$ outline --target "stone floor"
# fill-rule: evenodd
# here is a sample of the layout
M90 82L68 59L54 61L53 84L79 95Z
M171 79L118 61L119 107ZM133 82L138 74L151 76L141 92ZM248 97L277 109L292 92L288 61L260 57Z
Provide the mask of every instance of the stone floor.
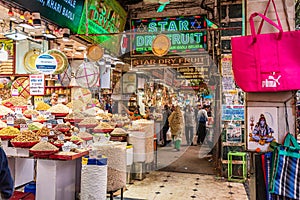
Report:
M241 183L228 182L223 179L219 179L212 175L191 174L187 173L166 172L160 171L154 171L146 175L146 178L141 181L135 180L133 184L127 186L127 189L124 193L124 200L134 200L132 199L140 200L184 200L188 199L211 200L222 200L226 199L239 200L247 200L248 198L243 184ZM113 199L120 199L120 197L116 197L118 198Z

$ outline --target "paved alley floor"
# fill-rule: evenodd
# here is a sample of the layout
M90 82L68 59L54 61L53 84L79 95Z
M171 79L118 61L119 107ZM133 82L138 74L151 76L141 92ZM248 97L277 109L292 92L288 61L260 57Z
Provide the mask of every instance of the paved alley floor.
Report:
M206 200L230 200L228 199L237 200L247 200L248 198L243 184L241 183L228 182L223 179L217 179L215 175L210 175L192 174L186 173L166 172L160 171L154 171L146 175L146 178L141 181L135 180L133 184L127 186L127 189L124 193L124 199L146 200L185 200L189 199Z

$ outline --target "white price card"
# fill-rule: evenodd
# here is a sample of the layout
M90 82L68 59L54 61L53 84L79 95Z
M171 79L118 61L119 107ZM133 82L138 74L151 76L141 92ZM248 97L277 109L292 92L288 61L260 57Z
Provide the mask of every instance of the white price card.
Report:
M33 108L33 105L27 105L27 109L29 110L33 110L34 106Z
M7 120L7 124L10 125L14 125L14 118L12 117L8 117Z
M34 113L33 115L32 113L31 118L33 121L37 120L37 117Z
M55 134L55 132L54 131L50 131L49 134L50 136L54 136Z
M20 131L28 130L28 125L26 124L20 124Z
M47 128L51 129L52 127L52 123L48 123L46 124Z
M60 124L64 124L64 123L63 119L57 119L57 123Z
M48 141L48 137L43 137L42 136L41 141L46 141L47 142Z
M55 116L53 115L49 115L49 119L52 120L56 119L55 118Z
M87 145L92 145L93 143L93 141L92 140L88 140L87 143Z
M45 126L47 126L47 122L43 122L43 126L47 127Z
M22 108L18 107L15 108L15 113L18 114L22 114Z
M61 141L65 139L64 134L60 134L59 136L58 134L58 140L62 140Z
M86 127L80 127L79 130L81 132L85 132L86 131Z

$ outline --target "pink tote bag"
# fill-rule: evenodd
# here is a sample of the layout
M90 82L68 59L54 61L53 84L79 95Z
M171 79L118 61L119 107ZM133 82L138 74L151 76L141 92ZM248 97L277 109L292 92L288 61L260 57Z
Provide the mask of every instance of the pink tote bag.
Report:
M271 1L274 6L278 25L264 15L256 12L251 15L249 21L250 21L251 35L232 38L231 42L232 46L232 67L235 80L237 85L245 92L273 92L295 90L300 89L300 31L291 31L283 32L274 1L270 0L267 7L266 12ZM275 33L260 34L264 20L274 27L279 31ZM253 18L257 16L262 18L257 34L254 25Z

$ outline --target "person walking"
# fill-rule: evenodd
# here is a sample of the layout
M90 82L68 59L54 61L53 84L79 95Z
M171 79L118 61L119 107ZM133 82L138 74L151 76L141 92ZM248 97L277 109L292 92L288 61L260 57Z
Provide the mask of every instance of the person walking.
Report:
M208 117L207 113L208 107L207 105L203 105L202 109L200 110L199 111L197 116L198 122L198 126L197 133L198 137L197 140L197 144L201 145L201 143L202 145L206 136L206 123L208 119Z
M4 200L8 199L13 195L14 187L14 182L9 169L8 164L7 157L3 149L0 146L0 199Z
M173 142L174 142L175 151L180 151L180 149L182 138L183 125L184 121L183 119L183 115L181 111L179 106L176 106L174 111L171 114L168 119Z
M170 144L172 142L169 140L167 140L167 133L169 129L169 123L168 119L171 114L171 110L170 110L168 105L166 105L164 106L163 115L163 122L162 120L163 125L162 132L162 136L163 144L160 146L164 147Z
M193 138L195 125L195 119L193 110L191 106L189 105L187 105L185 109L184 117L185 123L185 134L187 145L192 145Z

